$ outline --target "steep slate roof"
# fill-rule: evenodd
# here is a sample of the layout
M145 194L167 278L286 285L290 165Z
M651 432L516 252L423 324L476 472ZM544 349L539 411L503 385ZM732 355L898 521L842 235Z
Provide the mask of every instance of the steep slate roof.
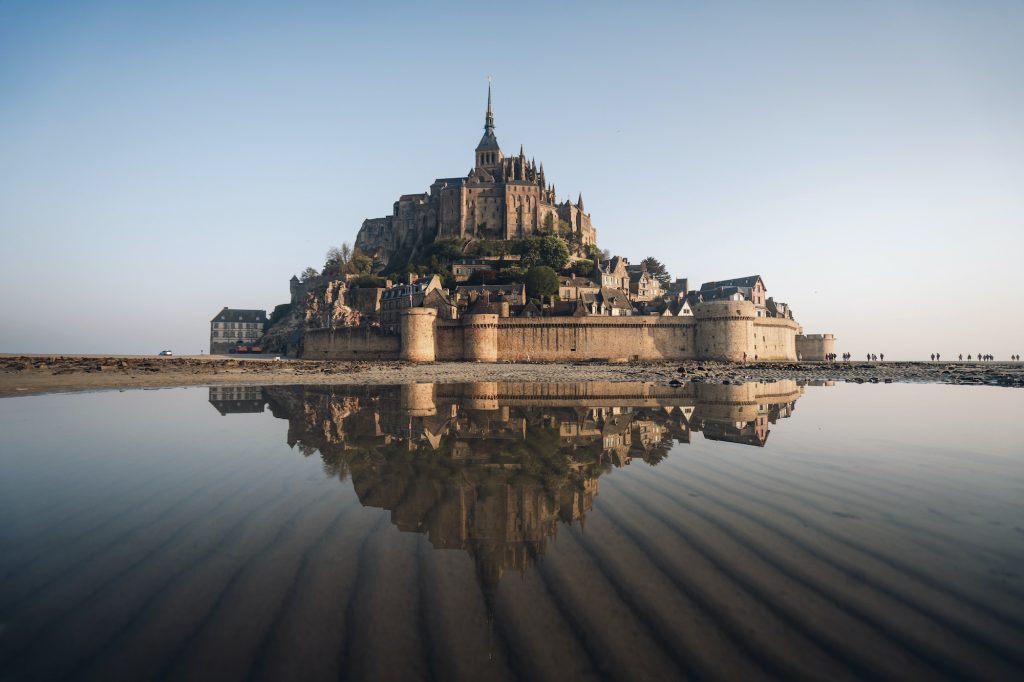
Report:
M242 309L231 309L225 306L210 322L235 322L258 323L263 323L267 322L266 311L262 310Z
M750 288L754 287L759 280L764 287L764 283L759 274L743 277L720 281L705 282L701 286L701 290L707 290L722 287L737 287Z
M728 299L736 293L741 293L745 298L749 298L750 291L749 287L724 286L708 289L702 287L701 294L703 299L709 301Z
M634 270L631 265L628 271L630 282L638 282L646 276L649 279L655 279L654 276L648 273L646 269L640 270Z
M560 286L584 288L592 288L596 289L600 287L595 282L588 278L578 276L574 278L569 276L559 276L559 282Z
M542 315L541 311L532 301L522 306L515 306L518 310L512 315L515 317L538 317Z
M621 309L632 310L632 305L626 293L621 290L608 287L601 287L600 294L604 302L611 307Z
M550 309L552 316L571 317L584 317L588 316L588 311L581 301L560 301L553 304Z

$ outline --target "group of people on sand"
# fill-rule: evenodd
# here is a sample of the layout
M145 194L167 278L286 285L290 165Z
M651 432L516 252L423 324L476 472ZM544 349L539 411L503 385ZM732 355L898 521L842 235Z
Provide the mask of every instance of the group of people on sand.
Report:
M884 361L884 353L877 354L867 353L867 359L869 362L874 361Z

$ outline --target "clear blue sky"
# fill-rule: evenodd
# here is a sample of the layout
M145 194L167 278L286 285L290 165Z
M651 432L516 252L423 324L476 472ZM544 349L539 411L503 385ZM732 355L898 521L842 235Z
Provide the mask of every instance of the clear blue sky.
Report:
M771 295L790 303L807 332L836 332L842 351L907 356L1024 352L1024 318L1018 308L1024 263L1024 2L561 3L205 2L0 2L0 352L196 352L208 346L208 320L223 306L269 308L288 299L287 278L309 265L321 266L326 248L354 238L363 218L387 215L398 194L425 191L433 179L468 172L483 121L487 74L494 74L497 136L504 149L537 157L563 197L582 192L603 247L636 260L653 254L693 283L760 272Z

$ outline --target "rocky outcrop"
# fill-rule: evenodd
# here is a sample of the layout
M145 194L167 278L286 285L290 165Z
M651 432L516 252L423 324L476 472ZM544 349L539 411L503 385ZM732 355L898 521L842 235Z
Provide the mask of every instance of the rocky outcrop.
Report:
M311 291L307 293L305 301L305 325L306 329L313 328L351 327L359 326L361 319L360 313L346 304L347 284L342 281L330 281L321 291Z

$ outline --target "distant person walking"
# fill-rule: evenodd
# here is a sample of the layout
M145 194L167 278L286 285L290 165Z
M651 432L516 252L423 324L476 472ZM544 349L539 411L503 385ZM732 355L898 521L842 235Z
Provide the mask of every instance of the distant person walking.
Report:
M935 353L937 362L939 360L940 360L941 357L939 353Z
M935 356L934 353L930 355L931 362L935 360Z
M958 359L961 363L963 361L963 357L962 352L961 354L959 354Z
M884 362L884 353L880 353L882 354L879 354L880 361Z

